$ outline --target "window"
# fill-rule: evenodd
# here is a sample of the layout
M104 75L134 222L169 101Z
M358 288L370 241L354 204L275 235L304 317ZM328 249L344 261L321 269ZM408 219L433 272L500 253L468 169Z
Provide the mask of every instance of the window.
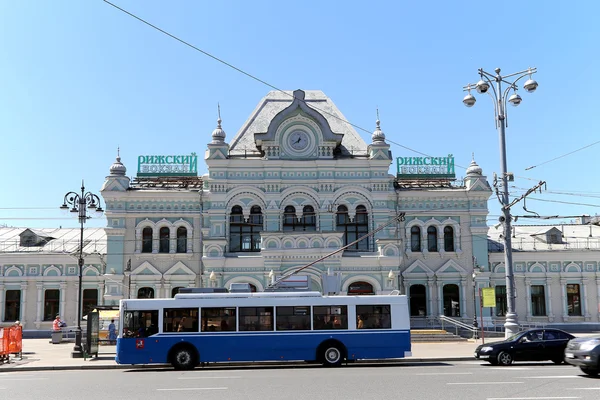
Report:
M276 328L278 331L283 330L311 330L311 314L309 306L299 306L293 307L276 307Z
M177 253L186 253L187 251L187 229L184 227L178 227L176 232L177 236L177 247L176 249Z
M410 309L410 316L416 316L423 317L427 315L427 300L426 289L425 285L420 284L410 285L409 293Z
M149 227L147 227L143 229L142 234L142 253L151 253L152 251L153 230Z
M296 229L297 221L296 212L295 207L291 206L286 206L284 210L283 231L293 231Z
M391 329L390 305L356 305L357 325L357 329Z
M421 250L421 231L419 227L414 225L411 229L411 251L414 252L420 252Z
M373 287L370 283L362 281L358 281L353 283L349 285L348 290L348 295L371 295L375 294L374 291Z
M230 252L260 252L261 238L260 233L263 227L263 216L260 206L252 206L248 220L244 220L242 209L240 206L233 206L230 216Z
M59 316L59 310L60 290L56 289L46 289L44 296L44 321L53 321L58 314Z
M239 331L273 331L274 327L273 321L274 317L273 307L239 307Z
M170 249L170 231L168 227L162 227L159 231L159 253L169 253Z
M201 311L202 323L201 328L202 332L234 331L236 330L236 308L234 307L226 308L222 307L220 308L202 308Z
M20 299L21 295L21 290L7 290L5 296L5 304L4 321L16 321L20 319L20 309L21 303Z
M355 241L368 233L368 213L365 206L361 205L357 206L354 221L351 221L348 214L348 210L346 206L340 205L338 208L336 215L336 230L340 232L344 232L344 246L345 246ZM346 249L346 251L369 251L369 239L368 237L351 246Z
M96 308L98 301L98 289L84 289L82 296L82 315L86 315L91 312Z
M313 207L309 205L303 207L303 214L301 220L302 231L316 231L316 215Z
M580 284L567 284L567 310L569 316L582 316L580 289Z
M198 316L199 314L197 308L165 308L163 316L163 332L199 332Z
M436 227L430 225L427 229L427 235L428 251L431 252L436 252L438 251L437 238L437 231Z
M447 225L444 229L444 250L447 252L451 252L455 251L454 240L454 231L452 227Z
M141 338L150 336L154 334L158 333L158 310L137 310L135 311L127 311L124 313L123 336L125 338Z
M443 286L443 297L444 315L451 317L460 317L461 312L460 307L460 300L459 289L458 285L454 284L447 284Z
M171 298L174 298L176 294L178 294L181 288L182 290L182 287L174 287L171 291Z
M531 285L531 308L533 316L546 316L545 293L545 289L544 285Z
M139 289L137 294L137 298L143 299L144 298L154 298L154 289L149 287L143 287Z
M348 319L347 306L343 305L344 306L313 306L313 329L316 330L341 329L348 329Z
M507 312L507 302L506 285L498 285L500 286L495 286L495 290L496 304L495 310L496 316L505 316Z

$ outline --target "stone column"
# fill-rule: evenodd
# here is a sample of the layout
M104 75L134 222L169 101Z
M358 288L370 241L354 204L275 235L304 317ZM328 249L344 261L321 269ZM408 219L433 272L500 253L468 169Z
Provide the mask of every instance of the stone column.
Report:
M21 307L20 311L21 315L20 316L21 320L20 320L22 324L24 329L26 329L26 322L27 312L26 314L27 306L27 286L28 286L27 282L21 282Z
M549 277L546 280L546 286L547 290L546 297L546 302L548 306L547 312L549 320L549 322L553 322L555 317L553 313L552 304L552 285L553 279Z
M436 315L434 312L434 301L435 287L435 283L434 281L431 277L427 282L427 286L428 290L427 295L428 307L427 312L427 316L432 316Z
M136 299L137 297L137 284L135 283L131 283L130 288L131 292L129 297L132 299Z
M65 282L60 282L60 292L59 296L60 300L59 307L59 316L60 314L62 320L66 320L65 309L66 303L67 287L67 283Z
M532 316L531 301L531 280L526 278L525 281L526 295L527 315L527 320L530 320Z
M566 278L561 278L560 280L562 300L562 306L563 310L562 314L564 322L568 322L569 317L568 312L567 294L566 290L567 280Z
M36 316L35 323L36 329L40 329L40 325L43 320L43 307L42 309L43 303L43 283L39 282L37 284L36 282L37 295L36 312Z
M467 316L466 297L467 299L466 290L467 282L466 278L462 278L461 280L460 293L460 309L461 307L460 314L461 318L463 318ZM475 315L475 310L474 313Z
M177 237L176 235L177 227L170 227L169 234L169 253L176 253L177 247Z
M97 299L97 304L102 305L104 304L105 283L104 281L101 281L97 283L99 288L98 291L98 295L100 299Z
M167 298L171 298L171 286L173 286L169 283L165 283L163 284L164 292L164 297Z
M141 253L142 235L142 230L138 228L135 231L135 253Z
M582 298L583 299L580 299L582 310L581 310L585 320L587 322L591 321L591 314L589 313L588 302L589 279L585 278L582 280L582 284L583 294L579 293Z
M4 303L5 299L5 287L1 282L0 284L0 322L5 320L5 307Z
M444 282L439 282L438 280L437 285L438 299L438 314L440 315L444 315L443 300L443 288Z

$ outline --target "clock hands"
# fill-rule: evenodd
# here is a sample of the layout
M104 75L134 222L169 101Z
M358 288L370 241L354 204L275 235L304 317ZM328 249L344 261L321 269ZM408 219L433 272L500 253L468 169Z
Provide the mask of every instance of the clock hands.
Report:
M294 143L295 144L299 143L302 139L302 137L298 137L298 141L297 139Z

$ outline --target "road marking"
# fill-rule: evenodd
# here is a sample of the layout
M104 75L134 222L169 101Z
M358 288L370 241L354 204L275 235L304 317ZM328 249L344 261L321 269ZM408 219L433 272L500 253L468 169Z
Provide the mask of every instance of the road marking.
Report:
M213 388L171 388L155 389L158 391L187 391L206 390L226 390L229 388L225 387L215 387Z
M503 367L489 367L485 369L496 370L510 371L517 370L531 370L534 368L528 367L509 367L511 368Z
M600 390L600 387L589 387L587 388L574 388L571 390Z
M470 372L458 372L454 373L419 373L414 375L421 376L428 376L447 375L471 375L474 373Z
M184 380L205 379L238 379L242 377L240 376L200 376L196 377L180 377L177 379Z
M510 398L487 398L487 400L553 400L572 399L580 399L580 397L512 397Z
M536 376L522 377L525 379L554 379L573 378L580 378L580 376L574 375L564 375L562 376Z
M11 383L13 381L27 381L44 380L49 380L49 378L14 378L10 379Z
M447 385L484 385L503 384L522 384L525 382L453 382L451 383L447 383Z

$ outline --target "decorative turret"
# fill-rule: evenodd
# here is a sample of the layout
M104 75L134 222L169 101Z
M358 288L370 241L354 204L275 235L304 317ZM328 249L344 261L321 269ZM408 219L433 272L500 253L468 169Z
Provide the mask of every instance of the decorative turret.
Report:
M220 115L220 105L218 105L218 114L217 127L212 133L212 143L215 144L223 144L225 139L226 135L225 131L222 129L221 124L222 121Z
M214 159L225 159L228 157L229 149L229 144L225 142L226 132L222 128L221 124L222 122L220 114L220 106L218 103L218 112L217 127L212 133L212 141L208 145L208 149L205 155L205 160Z
M385 142L386 137L380 126L379 112L377 108L377 113L376 128L372 135L372 143L368 146L369 159L381 159L390 160L390 163L392 157L389 149L390 145Z
M101 191L125 191L129 188L130 180L126 175L127 170L125 166L121 161L120 154L120 150L118 147L117 152L117 156L115 162L111 166L109 170L109 176L107 176L103 185Z
M473 157L471 162L469 166L466 171L467 176L481 176L482 174L482 168L478 165L474 159L474 154L471 156Z
M466 171L466 176L464 180L464 183L468 191L469 190L491 190L486 178L483 174L482 168L477 164L474 158L474 153L472 156L472 160L469 166Z

